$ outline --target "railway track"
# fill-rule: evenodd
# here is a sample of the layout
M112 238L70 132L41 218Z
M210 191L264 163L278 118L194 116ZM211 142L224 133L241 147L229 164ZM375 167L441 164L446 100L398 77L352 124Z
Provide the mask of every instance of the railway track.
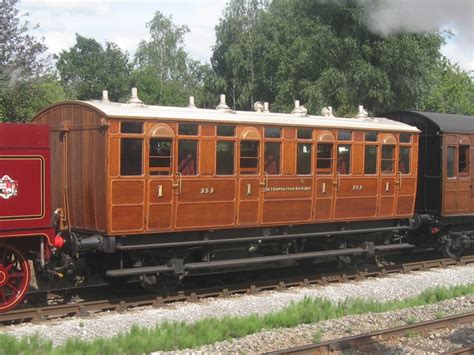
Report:
M188 291L181 291L164 296L158 296L154 294L139 295L139 296L105 298L91 301L76 302L64 304L21 309L17 309L0 315L0 324L8 324L24 322L31 322L38 323L52 319L76 316L85 317L106 311L122 312L130 308L147 306L160 307L175 302L189 301L193 302L201 299L213 297L226 297L236 294L253 294L264 291L273 290L283 290L287 288L315 285L324 285L329 283L344 282L352 280L362 280L367 278L384 276L390 274L424 270L474 263L474 255L468 255L457 260L451 259L441 259L410 262L394 265L383 265L362 271L329 273L316 275L309 275L276 279L256 282L242 283L217 287L196 288Z
M474 312L451 316L441 319L432 320L414 324L357 335L319 343L267 353L272 355L293 354L325 354L343 351L349 349L365 351L370 351L370 347L377 343L405 336L408 334L425 334L431 331L440 329L451 328L461 324L474 323ZM474 347L464 348L448 353L451 354L472 354L474 351Z

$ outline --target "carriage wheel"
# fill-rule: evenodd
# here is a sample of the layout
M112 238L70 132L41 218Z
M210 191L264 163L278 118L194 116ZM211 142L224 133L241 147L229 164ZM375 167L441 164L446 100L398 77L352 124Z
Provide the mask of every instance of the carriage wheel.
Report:
M13 308L22 301L29 287L31 273L30 270L29 262L21 252L11 246L5 245L0 245L0 312L5 312Z

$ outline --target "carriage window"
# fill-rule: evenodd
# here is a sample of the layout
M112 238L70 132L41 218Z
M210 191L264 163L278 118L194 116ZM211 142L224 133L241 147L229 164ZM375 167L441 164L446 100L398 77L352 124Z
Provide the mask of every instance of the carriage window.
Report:
M178 171L183 175L198 175L197 166L197 159L198 153L197 155L198 140L180 140L178 144Z
M377 172L377 146L375 145L368 145L366 146L365 147L365 158L364 173L367 174L376 174Z
M394 171L394 156L395 146L393 145L383 145L382 148L382 172L385 173L393 173Z
M455 152L456 148L454 147L448 147L447 150L447 177L454 177L455 175L454 163L455 157Z
M240 145L240 174L258 174L259 146L259 141L242 141Z
M399 154L399 172L403 174L409 174L410 172L410 147L400 147Z
M338 140L344 141L348 141L352 139L352 131L339 130L338 133Z
M122 121L121 124L121 133L126 133L141 134L143 131L143 123L141 122L132 122Z
M280 174L280 142L266 142L265 145L264 161L265 159L264 170L268 175L276 175Z
M338 150L337 155L338 153L337 162L337 171L341 174L350 174L351 172L351 145L338 145Z
M322 174L330 174L332 170L332 158L333 144L331 143L320 143L317 147L317 162L316 166L317 170L317 173Z
M277 127L265 127L265 137L268 138L281 138L281 128Z
M149 175L171 175L172 147L172 139L166 138L150 138L149 164Z
M400 133L400 139L399 137L400 143L410 143L411 141L411 136L413 135L406 133Z
M312 144L304 143L300 144L298 144L297 151L297 174L302 175L307 175L311 174L312 150Z
M465 145L460 145L459 148L459 156L458 158L459 164L458 168L459 174L467 174L469 173L468 169L469 155L469 146Z
M121 138L121 162L120 167L122 176L133 176L142 175L142 160L143 154L142 152L143 148L142 139L138 138Z
M297 138L300 139L312 139L312 129L298 129L297 132Z
M225 125L218 125L217 128L217 136L225 136L234 137L235 135L235 126Z
M372 131L367 131L369 132L365 132L365 141L367 141L376 142L378 139L378 132Z
M230 141L218 141L216 147L216 175L234 175L234 142Z
M179 135L198 135L198 124L190 123L180 123L179 126L178 131Z

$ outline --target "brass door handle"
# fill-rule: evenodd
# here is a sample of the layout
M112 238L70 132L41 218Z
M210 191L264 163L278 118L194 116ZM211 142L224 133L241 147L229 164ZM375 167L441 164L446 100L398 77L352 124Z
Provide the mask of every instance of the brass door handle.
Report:
M177 189L177 193L175 194L179 195L181 193L182 187L182 174L178 172L176 174L178 180L177 183L173 184L173 188Z
M336 179L333 183L334 187L335 187L335 191L338 191L340 184L340 175L342 175L338 172L336 172Z

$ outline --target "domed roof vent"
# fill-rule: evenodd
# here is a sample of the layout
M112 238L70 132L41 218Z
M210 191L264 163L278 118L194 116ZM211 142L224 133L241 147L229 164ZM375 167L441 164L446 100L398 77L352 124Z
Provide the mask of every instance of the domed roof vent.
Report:
M102 96L101 101L103 103L110 103L108 96L108 92L107 90L103 90L102 92Z
M221 94L220 97L220 102L216 108L216 109L221 111L232 112L232 111L226 103L225 95Z
M334 117L333 110L332 106L326 106L328 107L323 107L323 110L322 108L321 112L324 117Z
M368 116L368 112L364 109L365 108L361 105L358 106L359 111L357 115L356 114L356 118L367 118Z
M294 108L291 113L297 115L307 115L307 109L302 105L300 105L300 101L299 100L295 100L294 103Z
M143 101L142 101L138 98L137 89L138 88L134 87L131 90L131 96L129 100L128 99L127 104L144 105Z

